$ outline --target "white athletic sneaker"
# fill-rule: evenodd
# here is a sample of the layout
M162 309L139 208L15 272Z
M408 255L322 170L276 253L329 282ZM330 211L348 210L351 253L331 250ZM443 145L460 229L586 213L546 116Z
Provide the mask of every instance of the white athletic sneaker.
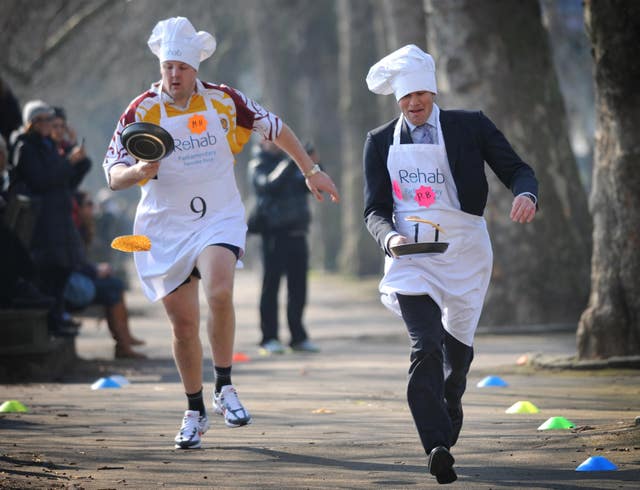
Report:
M320 352L320 348L314 343L311 340L307 339L303 341L292 345L291 346L291 350L295 352L317 353Z
M207 414L203 415L205 416L199 415L199 430L200 436L201 436L207 432L210 427L210 423Z
M269 356L275 354L283 354L286 352L286 348L284 346L279 340L275 339L271 339L266 342L260 346L259 351L260 356Z
M175 438L175 449L193 449L201 447L201 435L207 431L210 425L207 415L201 416L199 411L186 410L184 416L181 427Z
M243 406L238 397L236 390L233 385L224 385L219 393L214 392L213 401L213 407L215 412L224 416L225 424L229 427L240 427L251 423L251 417L249 413Z

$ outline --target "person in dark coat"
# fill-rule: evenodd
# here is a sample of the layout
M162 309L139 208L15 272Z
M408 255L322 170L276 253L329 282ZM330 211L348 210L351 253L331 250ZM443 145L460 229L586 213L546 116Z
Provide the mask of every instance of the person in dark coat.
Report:
M17 130L20 126L22 122L19 103L17 99L6 82L0 77L0 135L4 138L5 142L8 142L13 131Z
M15 141L13 152L13 165L11 177L11 192L24 194L31 198L37 209L35 223L30 245L31 254L38 271L40 290L44 293L55 298L56 302L49 319L50 332L55 335L73 335L73 331L64 319L64 304L63 295L64 287L72 270L80 259L79 252L82 246L80 238L72 219L72 199L73 193L89 170L90 164L83 150L72 153L67 159L59 154L54 143L50 138L53 109L43 101L36 100L26 103L23 111L23 129Z
M0 134L0 270L2 274L0 281L0 309L29 308L49 309L52 304L52 299L41 294L30 281L34 278L35 269L28 250L13 227L14 222L6 217L8 204L8 175L6 168L8 161L8 149L4 139Z
M297 169L296 165L272 142L263 140L259 154L249 163L249 173L257 198L257 208L261 216L254 215L249 221L249 231L261 234L262 242L263 276L260 304L260 325L262 335L260 353L264 355L285 353L285 348L278 338L278 294L282 275L287 277L287 318L290 334L290 346L292 350L303 352L318 352L319 348L310 340L303 324L303 315L307 293L307 277L309 257L307 235L311 216L308 201L309 191L305 183L305 178ZM305 148L314 163L318 163L317 153L311 144L307 144Z

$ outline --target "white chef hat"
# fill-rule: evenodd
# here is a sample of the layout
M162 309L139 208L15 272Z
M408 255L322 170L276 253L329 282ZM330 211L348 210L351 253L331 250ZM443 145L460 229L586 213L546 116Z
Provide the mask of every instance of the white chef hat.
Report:
M435 73L435 64L433 58L412 43L403 47L384 57L370 68L366 80L369 90L378 94L389 94L394 93L397 100L412 92L421 91L437 92Z
M216 48L216 40L212 35L204 31L197 32L189 20L183 17L174 17L157 22L148 41L148 45L154 55L158 57L161 63L165 61L180 61L188 64L197 70L201 61L205 60L213 54Z

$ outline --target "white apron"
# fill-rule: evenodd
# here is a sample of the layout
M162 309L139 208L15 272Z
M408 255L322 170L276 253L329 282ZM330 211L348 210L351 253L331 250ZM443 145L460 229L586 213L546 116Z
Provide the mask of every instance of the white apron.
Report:
M172 154L161 160L157 179L150 179L141 189L141 196L134 223L134 233L146 235L150 238L152 246L149 252L138 252L134 254L136 267L145 293L150 300L157 301L171 292L186 280L195 266L198 257L206 246L217 243L226 243L240 247L242 256L245 245L246 228L243 205L237 187L233 169L234 159L217 114L208 98L204 96L207 112L168 117L164 102L160 103L161 117L160 124L174 137L175 149Z
M413 242L415 238L417 223L405 221L406 216L418 216L440 225L443 230L437 240L450 243L448 249L442 254L407 255L397 258L385 257L385 273L379 285L382 303L396 313L401 314L396 293L407 295L429 295L441 308L444 328L453 336L466 345L471 346L480 316L492 269L492 253L490 240L484 218L461 211L456 187L451 173L438 116L438 144L400 144L400 136L403 120L401 115L395 128L393 144L389 149L387 165L391 179L394 202L394 220L397 231ZM435 230L430 224L418 223L418 242L435 241ZM438 108L434 105L434 109L439 114Z

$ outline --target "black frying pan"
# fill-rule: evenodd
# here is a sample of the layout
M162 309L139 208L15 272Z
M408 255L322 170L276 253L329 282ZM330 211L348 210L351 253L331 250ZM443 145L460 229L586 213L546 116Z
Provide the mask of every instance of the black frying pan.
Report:
M408 216L404 220L416 222L415 229L415 243L408 243L390 247L390 249L396 256L400 256L416 254L440 254L445 252L449 246L448 242L438 242L439 232L443 232L442 228L437 224L417 216ZM417 242L418 238L418 223L423 223L428 224L435 228L435 242Z
M165 129L158 125L146 122L136 122L126 125L121 134L121 140L123 145L129 154L138 160L149 162L158 161L172 153L174 149L174 141L172 137Z
M420 242L416 243L411 243L394 246L389 248L393 253L398 256L429 253L435 254L444 253L447 249L450 243L446 242Z

